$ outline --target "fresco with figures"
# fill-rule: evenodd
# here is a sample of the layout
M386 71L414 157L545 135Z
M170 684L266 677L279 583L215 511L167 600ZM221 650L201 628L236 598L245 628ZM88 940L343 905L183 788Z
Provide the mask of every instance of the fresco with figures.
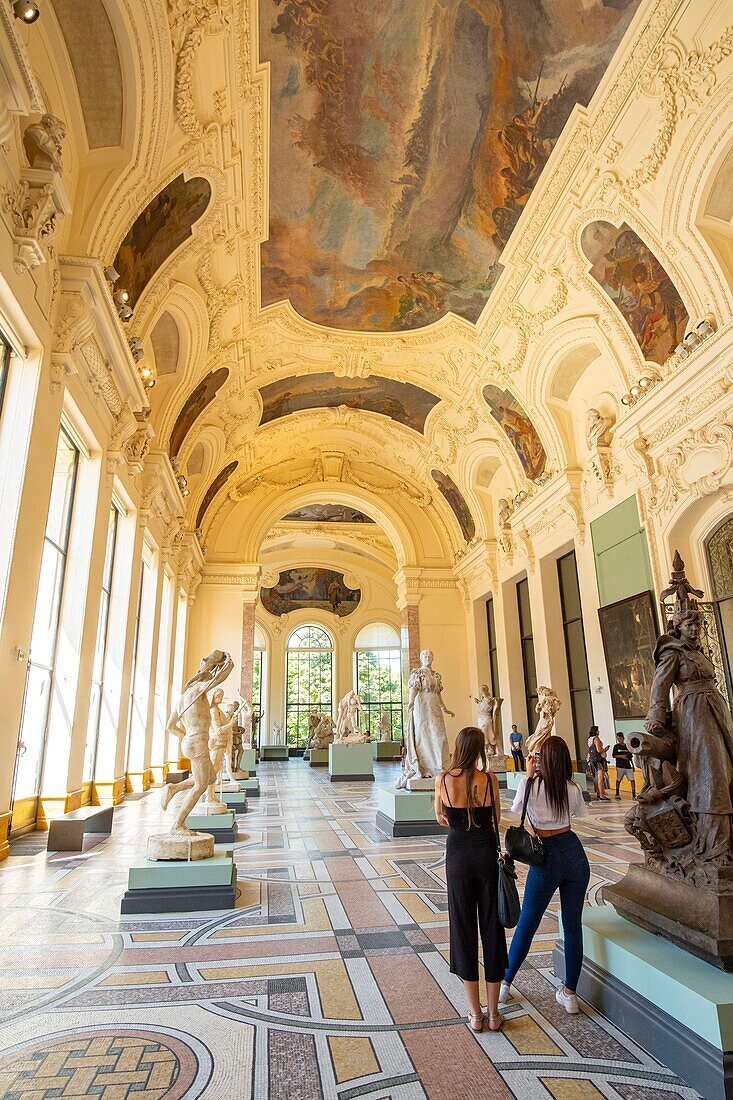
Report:
M335 504L313 504L293 510L285 516L284 520L290 522L313 522L374 524L374 520L356 508Z
M227 367L221 367L205 376L190 394L179 413L171 433L169 444L169 453L172 459L177 456L188 432L198 418L214 399L218 391L230 375Z
M327 611L340 617L345 617L357 609L361 598L361 590L347 588L343 574L336 571L323 568L291 568L280 573L277 585L259 590L262 606L273 615L280 616L302 609Z
M590 274L611 299L630 327L645 359L662 365L685 335L689 317L679 292L667 272L652 251L625 222L618 228L605 221L595 221L585 227L581 236L581 245L586 256L591 262Z
M200 528L207 511L220 489L224 486L239 465L238 461L234 460L223 468L217 475L209 486L203 498L196 517L196 529Z
M483 396L490 408L493 416L504 432L514 448L521 463L525 476L530 480L535 480L544 472L547 460L545 451L536 429L520 403L510 391L490 384L483 388Z
M260 58L270 64L270 237L262 246L262 305L289 299L301 316L329 326L367 331L415 329L434 322L450 310L471 321L477 320L500 270L499 258L576 102L587 106L638 5L636 0L402 0L260 0Z
M463 495L451 477L439 470L433 469L431 475L441 493L451 508L459 524L464 539L468 542L472 540L476 533L475 522Z
M130 295L129 306L133 308L151 278L174 251L191 236L193 226L205 212L211 197L211 186L204 177L195 177L187 181L180 174L156 195L137 218L121 244L113 264L120 276L117 286L126 289Z
M302 410L327 407L336 408L341 406L380 414L419 432L423 432L427 415L439 402L439 398L417 386L377 376L356 379L337 377L329 372L291 377L279 380L261 388L259 392L263 403L261 425Z

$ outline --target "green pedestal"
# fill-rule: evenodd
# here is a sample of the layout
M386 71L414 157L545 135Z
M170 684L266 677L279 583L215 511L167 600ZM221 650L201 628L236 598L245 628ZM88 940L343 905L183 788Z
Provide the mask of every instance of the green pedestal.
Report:
M260 759L263 761L287 761L289 758L288 747L283 745L261 745L260 750Z
M309 761L310 767L327 767L329 763L329 750L328 747L323 749L313 749L309 750Z
M584 962L578 992L588 1002L708 1100L730 1100L733 1096L733 976L699 959L666 940L631 923L619 916L610 904L585 908L583 916L584 934ZM554 954L556 975L564 977L564 947L559 941Z
M122 899L121 914L191 912L234 908L236 895L236 872L231 851L217 854L208 859L193 861L151 861L143 859L129 867L128 888Z
M237 839L237 829L234 811L229 811L224 814L189 814L185 821L187 827L200 832L208 833L213 836L216 843L230 843Z
M249 748L242 751L240 762L240 770L249 772L250 776L256 775L257 754L255 748Z
M434 791L410 791L387 788L380 788L378 792L378 811L376 817L376 824L379 829L391 837L436 835L447 833L447 828L439 825L435 818L434 809Z
M245 792L248 798L256 797L260 797L260 789L259 778L252 776L248 779L244 780L239 780L240 791Z
M372 742L372 747L373 759L380 761L386 760L391 761L401 758L401 751L402 747L401 742L391 741L381 742L383 741Z
M353 745L339 744L330 744L328 751L328 760L329 778L331 782L348 781L374 781L372 747L370 743Z
M223 792L220 796L223 803L233 810L235 814L245 813L247 810L247 794L241 790L236 792Z

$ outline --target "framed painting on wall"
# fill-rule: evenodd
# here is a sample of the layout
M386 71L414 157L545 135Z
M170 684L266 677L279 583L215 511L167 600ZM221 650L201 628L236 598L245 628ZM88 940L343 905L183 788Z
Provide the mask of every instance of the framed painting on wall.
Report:
M653 654L657 638L657 632L652 591L646 591L598 609L614 719L641 719L647 715L651 687L655 669Z

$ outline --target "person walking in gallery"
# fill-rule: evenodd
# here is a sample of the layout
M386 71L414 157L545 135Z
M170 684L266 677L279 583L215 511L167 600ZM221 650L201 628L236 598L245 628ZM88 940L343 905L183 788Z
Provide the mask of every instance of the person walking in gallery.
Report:
M464 727L458 734L449 770L438 773L435 782L435 815L439 824L450 827L446 847L446 874L448 901L450 952L450 971L463 980L470 1008L469 1023L473 1031L482 1032L485 1021L479 997L478 968L479 931L483 949L484 975L486 981L489 1031L498 1031L504 1023L498 1008L499 986L507 964L506 938L498 913L498 877L497 852L500 812L498 779L488 772L483 732L476 727Z
M512 724L511 728L510 741L511 751L514 763L514 772L525 771L525 762L523 752L524 739L516 724Z
M616 736L616 743L613 748L612 753L616 770L615 799L620 801L620 785L624 778L628 780L631 786L632 798L636 800L636 791L633 759L632 754L626 743L624 734L619 732Z
M611 801L606 794L605 782L606 778L606 750L601 741L598 727L594 725L590 729L588 739L588 772L594 781L597 801Z
M536 835L540 838L545 855L542 864L529 867L524 892L520 918L513 935L506 972L500 990L499 1003L504 1004L509 999L511 984L528 953L537 930L555 893L559 888L565 959L565 983L556 990L556 1000L572 1016L579 1012L576 993L583 957L582 913L590 874L589 863L581 842L571 828L571 819L586 817L588 812L580 790L572 780L572 763L568 747L560 736L552 735L537 754L528 756L527 774L519 783L511 809L513 813L521 813L526 805L526 817Z

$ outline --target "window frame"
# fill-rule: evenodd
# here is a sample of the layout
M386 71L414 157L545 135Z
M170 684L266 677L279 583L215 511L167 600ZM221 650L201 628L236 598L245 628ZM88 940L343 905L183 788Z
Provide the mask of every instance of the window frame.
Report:
M390 710L392 741L404 742L404 702L402 668L402 651L399 646L354 646L356 692L362 700L362 721L366 718L366 728L370 736L379 739L381 710ZM387 660L390 673L390 679L397 682L399 700L388 700L380 699L373 701L365 700L360 673L361 658L371 654L377 655L377 666L385 667L379 656L385 654L395 655ZM395 714L399 719L395 724Z
M96 712L93 725L93 746L88 774L85 766L84 783L95 783L96 772L108 646L110 629L111 609L117 550L119 542L119 533L121 513L113 499L110 505L109 520L112 524L111 541L111 551L109 546L110 536L109 525L108 530L104 569L100 591L100 609L97 632L95 639L95 661L93 667L91 681L92 694L97 687ZM96 667L96 659L98 651L100 660L99 679L95 679ZM102 625L102 601L104 601L104 625ZM99 641L100 631L102 635L101 651L99 649Z
M285 704L284 708L285 726L284 730L285 742L291 754L300 755L307 747L307 730L302 734L298 733L292 742L289 738L289 718L293 712L297 711L296 728L300 728L301 714L307 714L315 708L333 716L335 679L335 646L333 638L325 628L316 623L305 623L293 630L288 638L285 649L285 669L284 686ZM290 700L289 695L290 662L291 655L314 654L329 654L330 688L328 699L321 698L307 703L302 703ZM293 645L293 639L303 630L317 630L328 640L329 645ZM300 683L300 673L297 679Z

